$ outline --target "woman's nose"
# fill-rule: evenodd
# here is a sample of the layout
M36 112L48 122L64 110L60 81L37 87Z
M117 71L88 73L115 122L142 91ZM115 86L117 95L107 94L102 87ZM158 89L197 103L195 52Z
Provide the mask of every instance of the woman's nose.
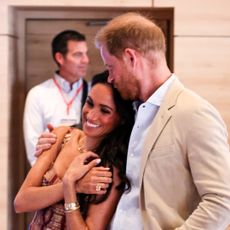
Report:
M87 119L96 120L97 120L98 116L98 112L95 110L90 110L88 113L87 117L89 118Z

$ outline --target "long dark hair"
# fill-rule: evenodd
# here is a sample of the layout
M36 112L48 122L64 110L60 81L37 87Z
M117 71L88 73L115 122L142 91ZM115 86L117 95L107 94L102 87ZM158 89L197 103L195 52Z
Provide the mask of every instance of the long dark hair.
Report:
M116 167L119 171L119 175L121 182L116 188L121 192L123 192L130 189L130 183L126 175L126 167L127 155L129 140L131 132L134 122L134 113L133 106L131 101L123 100L120 95L118 91L112 85L108 83L108 71L104 71L103 73L98 74L93 77L91 85L92 87L97 84L104 84L108 85L112 88L113 96L117 112L120 117L120 124L109 134L105 137L95 151L100 157L102 161L100 165L103 166L110 167L113 174L113 167ZM95 195L79 194L78 199L81 207L81 211L84 218L86 218L88 209L90 203L99 203L103 201L107 198L109 194L111 189L111 184L107 191L107 193L99 198Z

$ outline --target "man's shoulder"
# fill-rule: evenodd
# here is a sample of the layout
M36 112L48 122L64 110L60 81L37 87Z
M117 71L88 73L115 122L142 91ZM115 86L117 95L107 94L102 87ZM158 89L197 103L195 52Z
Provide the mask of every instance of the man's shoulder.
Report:
M47 94L52 94L53 90L51 90L55 88L55 84L54 86L52 78L49 79L41 83L34 86L29 90L27 94L27 98L31 98L30 99L45 96L47 97Z
M49 79L48 79L32 87L29 91L33 91L44 90L48 88L53 88L55 86L53 82L53 79L51 78Z
M54 85L53 78L50 78L34 86L34 88L37 87L43 88L52 86L53 88Z

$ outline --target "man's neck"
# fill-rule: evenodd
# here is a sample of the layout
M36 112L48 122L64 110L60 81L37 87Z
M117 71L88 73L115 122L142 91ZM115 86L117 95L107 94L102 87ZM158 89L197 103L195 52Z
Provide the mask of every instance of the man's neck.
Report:
M62 72L59 71L55 72L59 75L58 76L62 78L69 83L72 88L72 86L73 84L81 79L82 78L77 78L74 76L67 76L67 75L62 73Z
M142 91L141 95L140 100L145 101L163 84L167 81L172 74L168 68L165 68L160 71L154 70L154 73L151 73L151 71L148 79L147 77L145 81L142 85Z

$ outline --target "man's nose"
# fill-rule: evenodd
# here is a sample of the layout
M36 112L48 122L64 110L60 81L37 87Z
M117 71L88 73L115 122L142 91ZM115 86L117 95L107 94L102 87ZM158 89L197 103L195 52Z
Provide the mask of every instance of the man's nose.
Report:
M89 58L87 54L85 54L84 56L83 54L82 61L83 62L88 64L89 62Z

